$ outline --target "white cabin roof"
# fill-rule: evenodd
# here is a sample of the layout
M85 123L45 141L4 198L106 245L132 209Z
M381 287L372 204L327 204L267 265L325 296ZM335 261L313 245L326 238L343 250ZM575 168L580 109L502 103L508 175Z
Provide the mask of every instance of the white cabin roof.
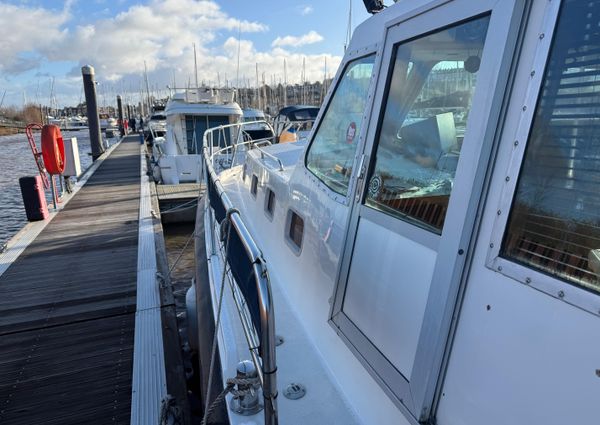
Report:
M171 99L168 103L164 113L167 117L180 114L193 115L223 116L224 115L229 116L233 115L242 117L243 113L239 105L234 102L226 104L198 103L189 103L179 99Z

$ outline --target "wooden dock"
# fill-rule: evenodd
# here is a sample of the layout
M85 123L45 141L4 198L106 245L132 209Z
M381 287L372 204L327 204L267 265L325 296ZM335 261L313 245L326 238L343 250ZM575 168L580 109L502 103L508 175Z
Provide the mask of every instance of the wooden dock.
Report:
M104 161L79 191L0 277L0 425L21 424L129 424L132 419L132 385L144 386L143 377L139 372L134 385L134 341L143 341L142 322L137 315L144 316L156 306L147 306L135 313L141 298L138 292L140 263L147 264L147 259L139 258L139 241L142 236L140 198L144 193L140 151L139 138L135 135L126 138Z

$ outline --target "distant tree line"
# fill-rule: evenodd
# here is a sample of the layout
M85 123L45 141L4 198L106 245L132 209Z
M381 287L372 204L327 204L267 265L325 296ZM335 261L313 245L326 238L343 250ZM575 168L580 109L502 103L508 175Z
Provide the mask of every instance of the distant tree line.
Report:
M11 106L0 108L0 122L7 124L13 123L17 124L42 123L42 115L39 106L34 104L27 104L21 108Z

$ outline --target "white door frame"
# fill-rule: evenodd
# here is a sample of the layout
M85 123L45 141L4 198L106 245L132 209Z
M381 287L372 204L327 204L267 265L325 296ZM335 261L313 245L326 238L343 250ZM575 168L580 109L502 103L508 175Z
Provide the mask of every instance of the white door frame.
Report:
M493 144L511 69L511 64L525 9L525 0L482 0L475 2L468 0L456 0L451 2L434 2L430 10L406 19L398 18L387 24L385 41L382 47L382 60L364 149L365 177L374 165L373 157L380 119L384 111L388 81L393 65L394 47L400 43L491 13L478 79L456 175L446 218L446 223L441 236L402 220L389 216L365 206L366 177L357 184L347 236L333 300L330 322L344 341L395 403L412 420L427 420L431 414L431 407L439 377L467 254L471 247L473 228ZM403 376L358 329L342 311L344 297L360 218L378 222L393 232L436 251L437 257L411 375Z

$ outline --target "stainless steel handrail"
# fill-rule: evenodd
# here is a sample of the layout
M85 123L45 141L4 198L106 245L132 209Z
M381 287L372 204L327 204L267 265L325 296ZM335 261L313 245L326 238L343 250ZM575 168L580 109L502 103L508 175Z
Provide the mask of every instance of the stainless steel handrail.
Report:
M256 140L251 140L239 143L235 145L235 147L247 145L258 147L260 147L260 145L266 144L271 145L271 144L270 140L266 139L260 139ZM217 155L221 154L232 149L234 149L234 146L228 146L218 150L213 153L213 158Z
M207 139L209 136L212 142L213 140L212 134L217 131L222 132L223 130L232 128L236 127L242 129L242 127L251 125L256 124L265 124L271 132L275 133L273 128L267 121L261 120L245 122L223 125L219 126L210 128L205 131L203 138L203 144L205 148L207 145ZM213 154L213 143L209 146L209 152L212 157Z
M206 130L203 137L203 153L205 165L205 179L211 178L217 195L228 214L230 222L240 239L247 254L253 265L253 270L258 298L258 305L260 320L260 339L262 363L257 360L255 351L249 346L252 358L259 375L259 379L262 384L265 410L264 415L264 425L278 425L277 396L275 325L273 301L270 282L267 269L261 252L244 223L239 213L235 210L220 181L214 167L214 156L225 150L231 149L244 144L251 144L252 141L237 143L233 146L224 147L214 152L212 132L221 131L228 127L241 126L248 124L263 123L264 121L250 122L217 127ZM249 324L244 320L240 306L236 303L247 341L250 345L251 338L249 334L251 330L246 328ZM215 226L211 225L211 242L214 241L213 232ZM210 137L211 144L207 143ZM207 208L211 207L208 202Z
M279 166L279 171L284 171L284 167L282 162L279 158L274 155L270 153L265 151L259 147L256 147L256 148L261 154L261 159L264 159L265 155L266 156L272 159L273 159L278 162Z

